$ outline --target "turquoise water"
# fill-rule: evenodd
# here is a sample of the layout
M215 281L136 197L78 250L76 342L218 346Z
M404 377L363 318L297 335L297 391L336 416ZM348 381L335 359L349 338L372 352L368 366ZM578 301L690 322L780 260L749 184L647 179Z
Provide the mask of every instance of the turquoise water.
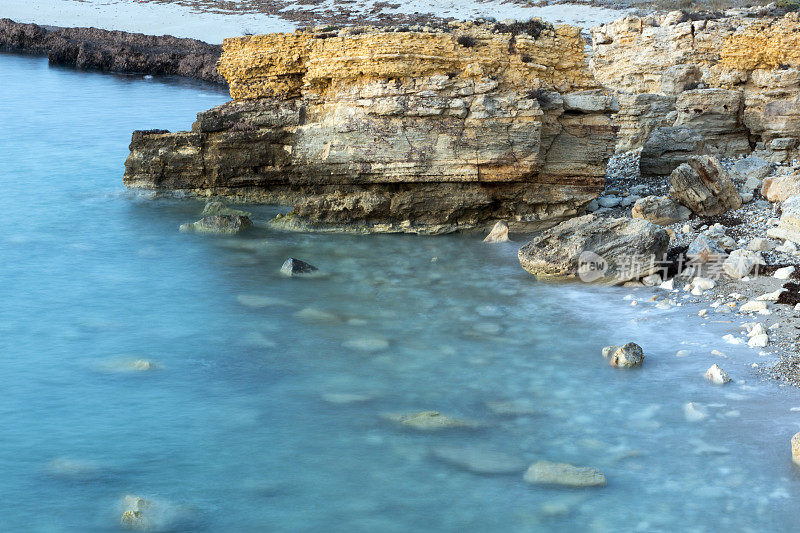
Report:
M798 393L753 378L749 366L758 353L720 341L736 324L701 324L686 308L656 310L622 300L629 290L537 284L517 266L515 244L484 246L476 236L439 237L284 234L258 230L238 239L179 234L178 225L199 218L200 201L153 199L124 191L120 181L131 129L189 127L196 112L225 101L226 95L199 85L49 68L43 59L0 54L3 82L0 86L0 186L5 228L0 235L0 488L1 531L116 531L127 493L154 500L153 527L160 531L476 531L788 531L795 528L800 479L789 459L789 438L800 426ZM470 455L499 451L525 464L542 459L599 467L608 477L608 487L578 490L526 485L521 470L505 475L481 475L437 458L443 448ZM397 427L381 414L433 410L481 424L479 428L427 433ZM640 342L648 357L642 370L610 369L600 355L602 345ZM277 271L290 255L314 263L327 275L312 279L285 279ZM717 361L738 381L723 388L706 385L701 374ZM683 416L686 402L695 402L709 417L692 423ZM249 207L262 221L278 209ZM152 370L133 370L136 360L151 362ZM692 350L688 357L676 358L678 349Z

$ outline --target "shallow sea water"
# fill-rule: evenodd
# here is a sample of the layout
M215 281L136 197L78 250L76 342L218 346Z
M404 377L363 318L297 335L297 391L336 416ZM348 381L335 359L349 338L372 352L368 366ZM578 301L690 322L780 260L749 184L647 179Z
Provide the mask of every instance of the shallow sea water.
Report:
M0 118L0 191L5 225L0 238L0 490L2 531L83 532L118 530L123 496L133 494L157 501L156 531L263 531L787 531L795 529L800 476L790 462L789 439L800 425L798 394L752 377L748 363L760 357L750 349L722 344L721 335L736 330L730 323L704 326L684 309L657 310L623 300L629 290L535 283L516 263L517 244L483 245L479 236L418 237L288 234L259 229L238 239L181 234L178 225L199 218L203 203L189 199L152 199L125 191L120 182L131 129L188 128L197 112L227 100L224 93L197 84L49 68L44 59L0 54ZM505 475L479 475L436 457L455 448L457 454L503 453L525 464L542 459L599 467L609 479L606 488L574 490L525 484L521 470ZM479 428L427 433L399 428L381 414L433 410L479 423ZM611 369L599 353L604 344L641 343L648 357L642 370ZM318 265L326 275L310 279L286 279L278 273L281 263L292 255ZM722 388L705 384L702 372L718 361L738 382ZM694 402L708 418L689 422L683 413L686 402ZM264 220L281 209L250 206L256 220ZM130 369L134 360L148 360L155 368L143 372ZM692 350L688 357L676 358L678 349Z

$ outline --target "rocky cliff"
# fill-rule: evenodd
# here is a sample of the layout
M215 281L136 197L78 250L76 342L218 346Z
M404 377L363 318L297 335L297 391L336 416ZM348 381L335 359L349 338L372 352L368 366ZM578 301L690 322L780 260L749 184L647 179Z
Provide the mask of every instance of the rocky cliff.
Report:
M505 217L515 226L548 226L577 214L603 189L605 166L615 144L615 128L610 119L618 104L592 77L580 29L567 26L554 27L535 21L516 25L458 23L442 29L409 32L359 28L336 31L308 31L227 39L218 68L229 84L234 101L200 114L190 133L135 132L124 180L128 187L179 190L202 194L219 194L290 203L296 216L283 219L317 226L355 224L372 231L409 231L440 232L484 225Z
M598 81L605 86L617 91L621 109L617 119L619 130L618 150L627 150L654 145L650 153L659 155L659 139L670 139L670 128L695 131L705 141L704 151L721 156L733 156L757 150L758 154L774 161L785 161L800 155L800 14L776 12L774 6L717 14L691 15L679 12L643 17L629 17L592 29L593 47L592 69Z

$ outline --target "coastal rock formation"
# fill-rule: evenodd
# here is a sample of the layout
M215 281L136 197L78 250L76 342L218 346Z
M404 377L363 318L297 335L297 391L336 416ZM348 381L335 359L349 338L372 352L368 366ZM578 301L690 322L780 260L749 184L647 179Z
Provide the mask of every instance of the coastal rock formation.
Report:
M753 149L770 161L786 161L800 154L800 36L797 29L800 24L800 12L783 13L773 5L723 14L691 14L679 12L625 18L592 29L593 48L592 67L598 82L620 93L620 133L617 150L629 150L643 146L651 131L661 127L689 126L705 140L708 153L727 157L748 153Z
M9 19L0 19L0 50L47 55L51 64L69 65L81 69L93 69L113 72L184 76L221 84L225 81L217 71L216 65L223 47L192 39L103 30L95 28L57 28L15 22Z
M328 227L354 224L367 231L447 232L505 218L511 227L531 229L550 226L578 214L603 188L606 162L613 151L615 129L609 116L618 109L616 101L600 88L590 73L579 28L533 22L516 28L498 28L490 24L454 23L448 31L384 32L373 29L350 29L332 33L299 32L226 39L219 69L229 83L234 101L200 114L190 133L134 132L124 180L129 187L186 191L201 194L221 194L294 205L293 213L274 222L281 227Z
M653 130L644 142L640 156L640 174L645 177L654 176L668 175L676 168L687 161L692 157L706 152L706 146L702 136L690 127L680 126L678 127L658 127Z
M247 216L235 215L210 215L192 223L187 223L180 226L180 231L185 232L191 232L211 234L216 234L231 235L240 233L252 227L252 222Z
M519 249L518 255L520 263L525 270L541 279L573 279L578 278L612 284L619 284L644 277L660 271L659 262L666 255L670 235L662 228L642 219L599 217L595 215L584 215L565 222L543 232ZM590 272L581 270L591 263L594 270Z
M673 171L670 176L670 197L687 207L693 212L702 216L712 216L722 214L729 210L739 208L742 203L742 199L729 176L718 160L711 156L697 156L691 158Z

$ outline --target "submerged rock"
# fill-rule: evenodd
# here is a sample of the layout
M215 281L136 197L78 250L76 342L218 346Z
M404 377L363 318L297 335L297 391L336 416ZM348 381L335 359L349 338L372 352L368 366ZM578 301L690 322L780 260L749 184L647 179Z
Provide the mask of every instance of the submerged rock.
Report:
M382 351L388 349L390 345L389 341L387 339L376 337L365 337L354 339L342 343L344 347L360 351L373 353Z
M524 475L524 480L529 483L534 484L549 484L580 488L581 487L588 487L605 486L607 482L605 475L596 468L588 467L580 467L565 463L558 463L546 461L538 461L530 466Z
M662 228L642 219L599 217L595 215L585 215L562 223L541 233L521 248L518 253L519 261L524 269L539 278L549 279L579 278L585 281L595 281L612 284L619 284L652 274L660 270L657 261L662 259L667 250L669 239L668 233Z
M218 200L211 200L206 203L202 212L202 216L223 215L231 215L247 217L251 216L249 212L231 208L227 206L222 202Z
M506 222L501 220L496 223L493 227L491 231L485 238L483 242L489 243L508 242L509 240L509 230L508 226Z
M148 531L153 529L154 525L151 518L147 516L147 512L153 509L154 505L152 501L135 496L127 495L124 499L124 504L126 508L121 517L120 522L121 527L125 529L144 531Z
M490 475L511 474L521 472L525 469L526 463L520 458L504 453L473 446L444 446L434 448L431 453L437 459L445 463L453 465L473 473Z
M283 264L280 271L283 274L290 277L310 274L318 271L318 268L306 262L293 258L288 258Z
M421 431L435 431L449 429L462 429L479 427L477 423L444 415L437 411L425 411L421 412L406 414L401 413L397 414L389 413L382 415L383 419L389 420L401 426L410 428Z
M641 347L634 343L628 343L623 346L618 348L610 355L609 364L612 366L623 368L628 368L641 366L645 357Z
M241 233L252 227L252 222L248 217L239 215L209 215L193 223L187 223L180 226L180 231L185 232L191 232L207 234L214 234L229 235Z

